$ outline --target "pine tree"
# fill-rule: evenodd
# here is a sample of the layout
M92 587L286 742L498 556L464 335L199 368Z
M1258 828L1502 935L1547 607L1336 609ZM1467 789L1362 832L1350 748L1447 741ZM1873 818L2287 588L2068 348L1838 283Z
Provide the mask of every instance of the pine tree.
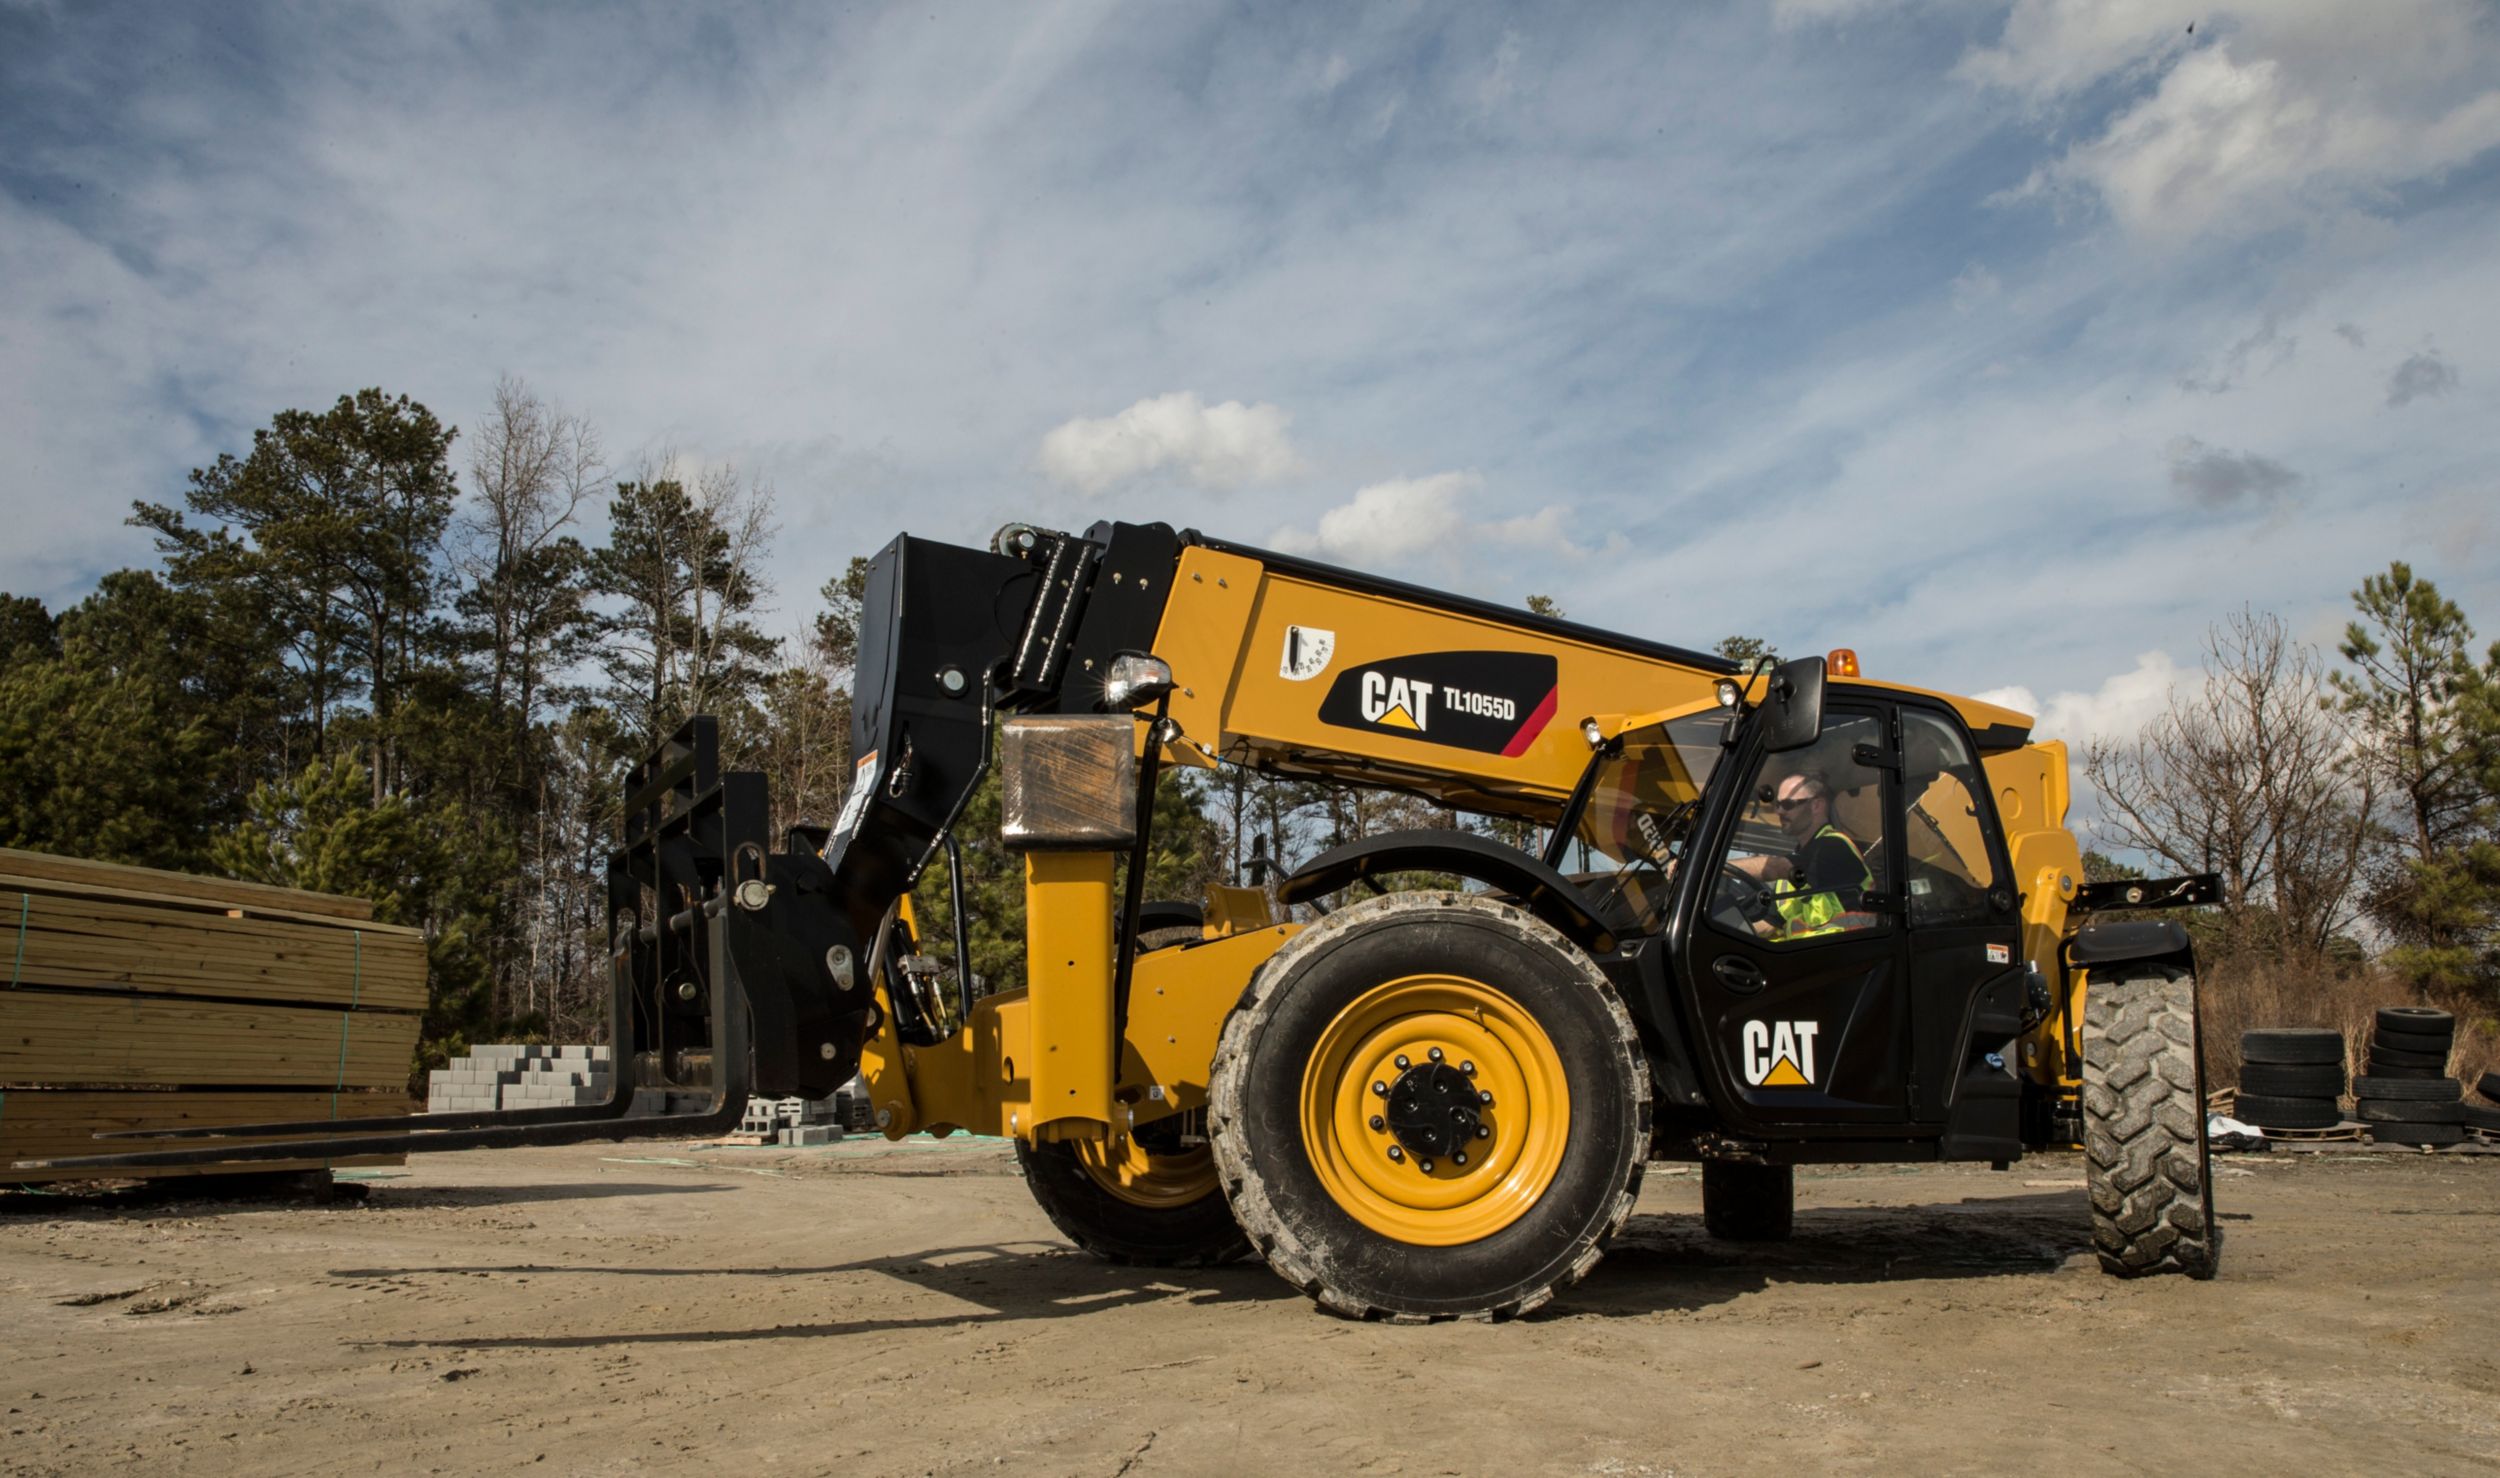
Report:
M757 562L770 528L770 499L727 474L714 474L691 491L675 478L620 483L610 507L610 539L591 558L592 588L611 602L599 623L608 701L627 717L626 731L647 751L691 714L709 713L721 718L734 747L749 725L749 707L779 648L750 618L766 593Z
M2471 657L2472 630L2462 611L2401 561L2352 593L2359 619L2349 623L2339 651L2353 670L2331 674L2339 705L2354 726L2354 762L2391 804L2385 845L2373 868L2368 904L2372 917L2397 940L2387 962L2421 986L2440 989L2493 984L2492 944L2500 930L2500 835L2496 835L2491 771L2500 767L2500 715L2490 698L2493 674L2478 671Z
M442 646L436 611L444 584L440 547L457 497L448 457L454 433L417 402L369 388L342 398L327 412L282 411L255 438L248 458L223 455L211 467L193 471L184 509L136 503L132 522L154 530L175 588L251 604L274 622L305 685L317 750L326 753L339 707L361 696L366 708L345 739L371 741L374 800L405 779L400 758L401 711L411 685Z

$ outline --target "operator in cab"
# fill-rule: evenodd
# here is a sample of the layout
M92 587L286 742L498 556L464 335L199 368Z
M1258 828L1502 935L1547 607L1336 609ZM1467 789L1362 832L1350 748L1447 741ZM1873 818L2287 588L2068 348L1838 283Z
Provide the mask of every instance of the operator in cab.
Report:
M1841 916L1857 910L1874 880L1861 843L1833 820L1830 786L1814 774L1799 772L1780 780L1773 802L1781 827L1796 844L1789 856L1758 856L1731 860L1730 866L1771 887L1771 901L1780 919L1776 924L1766 919L1756 924L1757 933L1788 938L1831 931Z

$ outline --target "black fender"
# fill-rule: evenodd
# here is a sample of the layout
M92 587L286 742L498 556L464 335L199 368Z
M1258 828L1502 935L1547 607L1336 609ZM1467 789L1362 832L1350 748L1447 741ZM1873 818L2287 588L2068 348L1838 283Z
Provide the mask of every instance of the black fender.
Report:
M1286 905L1318 899L1373 875L1409 871L1443 872L1481 883L1509 897L1583 947L1602 954L1616 949L1623 926L1593 903L1574 882L1541 860L1493 838L1456 830L1418 829L1381 833L1333 848L1306 862L1280 885L1277 898Z
M2089 968L2136 961L2174 964L2193 975L2195 967L2192 943L2186 929L2175 920L2163 918L2122 917L2090 920L2081 927L2066 949L2070 964Z
M1192 902L1173 900L1150 900L1141 905L1138 928L1141 934L1177 928L1202 928L1205 922L1203 905Z

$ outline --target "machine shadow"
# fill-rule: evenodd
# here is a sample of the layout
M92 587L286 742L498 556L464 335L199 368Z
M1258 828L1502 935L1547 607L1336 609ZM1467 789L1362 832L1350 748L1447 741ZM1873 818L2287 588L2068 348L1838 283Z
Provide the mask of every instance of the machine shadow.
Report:
M1596 1274L1531 1318L1632 1317L1701 1309L1783 1282L1837 1284L2046 1275L2088 1251L2088 1204L2080 1190L1910 1206L1801 1210L1793 1239L1776 1244L1729 1244L1708 1238L1697 1215L1636 1215ZM810 1279L877 1273L953 1299L960 1305L937 1312L736 1328L563 1333L359 1341L373 1348L557 1350L613 1346L733 1343L1080 1317L1111 1309L1176 1300L1197 1308L1232 1303L1301 1303L1303 1297L1255 1262L1210 1269L1140 1269L1110 1265L1055 1243L948 1246L920 1254L809 1266L651 1267L517 1263L333 1269L341 1280L443 1276Z
M1161 1269L1118 1267L1059 1244L1015 1243L945 1247L914 1255L801 1267L649 1267L536 1264L427 1266L330 1270L337 1279L519 1275L536 1279L568 1277L809 1279L875 1273L960 1301L958 1306L934 1313L728 1329L565 1333L525 1336L358 1341L372 1348L563 1349L641 1345L730 1343L1075 1317L1132 1305L1176 1301L1195 1307L1301 1299L1299 1294L1254 1262L1219 1268Z
M2090 1206L2084 1190L2076 1189L1918 1205L1799 1209L1792 1238L1776 1243L1729 1243L1710 1238L1699 1214L1636 1214L1591 1278L1558 1298L1538 1317L1626 1317L1707 1307L1779 1282L1831 1285L2048 1275L2090 1252Z

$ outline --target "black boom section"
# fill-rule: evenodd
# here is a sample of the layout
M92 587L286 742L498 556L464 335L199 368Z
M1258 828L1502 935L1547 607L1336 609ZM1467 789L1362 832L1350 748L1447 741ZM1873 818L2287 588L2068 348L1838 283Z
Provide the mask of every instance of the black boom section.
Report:
M824 853L856 928L872 933L917 872L978 781L986 764L990 712L1007 684L1053 549L1022 559L905 536L888 545L871 563L862 606L852 722L853 785ZM1082 577L1081 557L1067 576Z
M1297 869L1278 889L1279 901L1288 905L1322 898L1354 883L1396 872L1441 872L1480 882L1506 895L1577 942L1601 952L1614 949L1621 926L1591 902L1570 879L1541 860L1491 838L1455 830L1419 829L1383 833L1327 850Z

